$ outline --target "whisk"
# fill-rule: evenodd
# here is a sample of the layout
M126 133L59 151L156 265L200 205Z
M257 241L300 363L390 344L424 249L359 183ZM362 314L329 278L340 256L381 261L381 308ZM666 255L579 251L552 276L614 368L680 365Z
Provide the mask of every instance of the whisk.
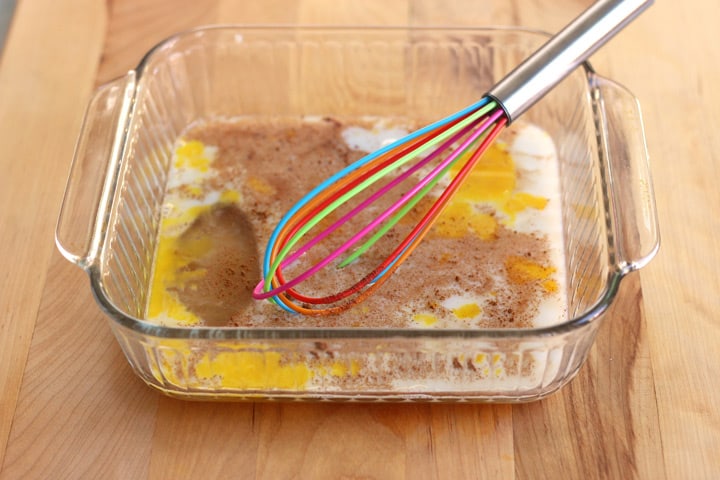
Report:
M282 217L268 241L263 262L263 278L252 292L255 299L268 299L287 311L311 315L324 315L340 312L360 302L380 287L405 260L422 240L485 151L504 128L528 109L607 41L652 4L653 0L599 0L591 6L488 91L482 99L458 112L424 127L360 159L326 179L302 198ZM337 268L344 268L366 253L451 172L455 174L414 227L383 261L351 286L331 295L315 296L300 293L294 288L334 262ZM375 218L339 244L331 253L291 279L286 279L283 270L296 262L314 247L341 231L342 227L381 198L390 195L394 188L414 181L419 177L418 181ZM332 215L341 207L351 210L343 213ZM308 233L322 230L307 241Z

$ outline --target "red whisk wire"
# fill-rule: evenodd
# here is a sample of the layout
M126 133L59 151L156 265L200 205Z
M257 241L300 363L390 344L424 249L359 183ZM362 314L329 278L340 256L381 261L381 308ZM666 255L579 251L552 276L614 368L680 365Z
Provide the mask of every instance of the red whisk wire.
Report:
M435 222L464 180L477 163L488 146L492 143L502 130L507 122L506 118L501 115L469 159L415 227L385 260L373 270L352 286L342 291L332 295L319 298L302 295L293 289L289 289L277 295L284 305L297 312L308 315L326 315L340 312L363 300L383 284L414 250ZM306 308L294 302L298 301L315 305L320 304L333 304L354 294L358 294L345 303L326 308ZM274 288L284 283L284 278L279 268L272 282ZM282 235L283 242L292 236L292 232L287 235ZM395 155L389 159L383 160L384 164L391 162ZM311 215L304 215L301 221L306 221ZM342 189L352 181L338 187ZM290 229L297 231L294 225ZM313 211L318 210L313 205ZM325 198L322 203L326 203Z
M466 116L444 125L445 126L416 139L400 151L380 157L359 170L360 175L347 177L336 184L324 195L315 199L307 204L296 216L300 218L297 222L291 223L281 232L273 250L273 257L284 247L288 240L294 236L306 223L338 198L373 175L405 155L432 140L464 119ZM286 291L288 295L299 301L312 304L330 303L339 300L336 295L328 297L311 297L302 294L291 288ZM278 268L275 274L278 286L286 283L281 267Z

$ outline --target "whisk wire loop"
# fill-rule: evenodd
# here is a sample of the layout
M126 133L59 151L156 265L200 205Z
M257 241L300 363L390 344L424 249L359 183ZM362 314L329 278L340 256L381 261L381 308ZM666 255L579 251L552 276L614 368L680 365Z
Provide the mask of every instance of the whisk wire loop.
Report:
M449 123L465 117L490 102L490 98L485 97L461 110L411 133L407 136L379 149L374 152L363 157L357 161L333 174L310 191L288 210L279 221L269 238L263 260L263 284L262 289L269 290L271 284L266 280L270 277L271 265L271 258L279 236L291 219L312 200L325 193L333 185L341 179L360 169L380 157L392 152L403 145L429 134L440 127ZM270 297L271 301L278 303L276 298Z
M346 303L325 308L309 308L297 304L295 296L289 297L287 292L281 292L276 295L279 304L287 310L308 315L324 315L338 313L363 300L383 284L390 276L405 260L422 240L472 169L477 163L484 152L502 130L507 121L502 111L494 112L495 121L481 139L480 144L440 196L428 210L425 215L417 225L385 260L385 261L353 286L340 293L318 299L312 299L328 305L333 304L352 294L358 294ZM277 279L273 279L273 284L280 285Z
M432 123L410 134L363 157L357 161L337 172L320 183L303 197L286 212L276 226L268 241L268 248L265 255L263 269L266 274L270 269L270 252L280 232L289 221L304 206L339 180L379 157L388 153L417 138L429 133L438 128L450 122L466 116L490 102L490 98L484 97L481 100L445 118Z
M417 232L408 236L401 249L397 249L377 268L351 287L337 294L321 298L305 296L291 289L320 270L380 226L377 232L359 248L337 266L342 268L359 257L411 210L448 172L452 166L479 142L484 142L488 134L488 128L494 125L503 114L494 102L488 102L481 108L463 116L455 115L432 125L443 124L431 134L431 139L423 139L421 146L411 145L411 153L385 159L379 154L370 162L381 162L381 168L369 169L362 180L344 181L340 179L321 195L307 201L297 212L299 220L289 219L278 234L278 238L270 251L270 274L256 288L253 294L256 298L269 298L287 310L298 311L298 307L289 297L309 304L323 304L336 302L358 292L366 286L375 284L403 261L419 239ZM293 262L373 202L419 170L466 136L460 146L456 148L409 191L366 226L321 261L289 281L284 280L282 269ZM318 235L291 254L288 253L300 239L332 211L402 164L420 155L444 140L443 144L435 149L420 161L374 193ZM315 309L312 314L327 313L329 309ZM373 167L372 163L365 162L364 166ZM392 215L390 220L379 226Z
M271 266L270 273L274 274L280 266L287 266L352 218L358 213L427 164L439 156L443 151L469 131L483 116L490 109L486 107L461 122L456 126L442 133L422 147L392 163L335 200L307 222L288 240L284 244ZM290 249L311 229L332 212L372 184L385 177L392 171L411 160L453 133L455 134L435 151L366 199L337 221L310 241L288 256ZM438 173L442 170L441 166L445 166L457 158L463 146L443 163L437 167L410 191L388 209L339 248L310 270L282 288L286 290L315 273L349 248L410 199L423 187L434 178L439 179Z

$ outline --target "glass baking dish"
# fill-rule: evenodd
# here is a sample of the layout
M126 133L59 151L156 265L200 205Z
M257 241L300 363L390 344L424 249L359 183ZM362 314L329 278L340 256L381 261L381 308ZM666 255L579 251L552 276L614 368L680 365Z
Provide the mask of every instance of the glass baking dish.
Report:
M646 265L658 250L659 237L639 102L624 88L596 74L586 63L523 116L551 134L559 156L568 307L568 320L550 327L493 329L165 327L143 321L168 171L176 138L192 122L220 117L293 115L398 116L426 120L438 119L479 99L491 85L548 39L545 33L512 28L328 28L235 26L202 28L175 35L151 49L134 70L99 88L90 102L77 146L56 232L57 245L65 257L88 272L92 290L130 364L144 382L168 395L191 399L231 399L378 400L524 402L543 398L566 384L580 369L625 275Z

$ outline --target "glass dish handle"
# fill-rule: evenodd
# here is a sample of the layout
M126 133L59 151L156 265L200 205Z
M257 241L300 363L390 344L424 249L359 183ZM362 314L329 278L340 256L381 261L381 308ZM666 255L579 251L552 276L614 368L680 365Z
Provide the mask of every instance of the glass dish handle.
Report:
M89 268L95 260L103 234L102 229L103 221L108 214L114 192L120 162L121 150L135 91L135 76L133 71L129 74L102 86L95 93L88 106L76 148L64 195L55 235L56 244L61 253L69 260L85 269Z
M606 120L599 130L607 157L607 168L605 180L608 184L611 194L609 211L614 232L616 257L616 266L623 272L628 272L643 268L658 252L660 242L657 215L649 164L649 158L639 102L626 88L608 79L592 74L591 78L594 88L596 108L601 109L599 117Z

